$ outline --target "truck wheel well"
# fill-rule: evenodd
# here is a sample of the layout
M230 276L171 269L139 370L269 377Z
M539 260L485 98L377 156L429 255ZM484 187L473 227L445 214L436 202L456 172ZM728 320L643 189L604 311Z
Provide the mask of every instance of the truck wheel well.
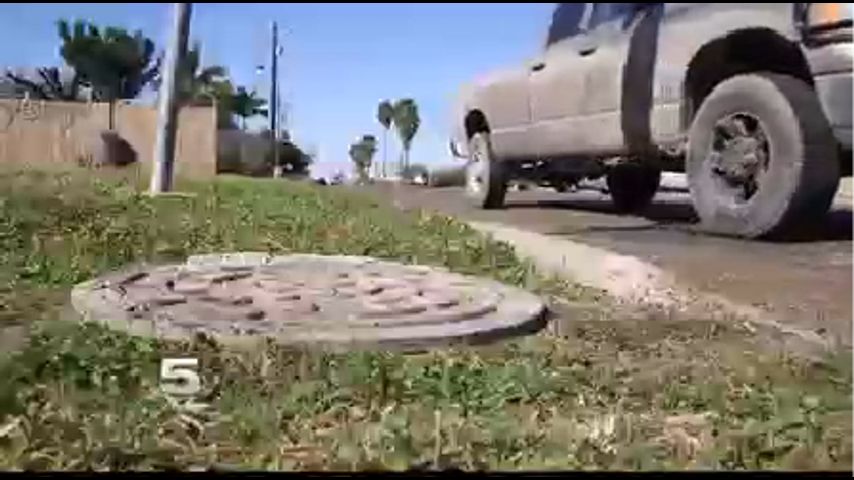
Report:
M485 115L479 110L472 110L466 115L464 123L466 132L467 138L471 138L475 134L481 132L489 132L489 127Z
M682 122L684 131L688 129L698 108L716 85L729 77L750 72L767 71L790 75L805 81L810 85L814 84L809 66L798 46L773 30L764 28L754 28L735 31L702 47L689 64L685 82L685 95Z

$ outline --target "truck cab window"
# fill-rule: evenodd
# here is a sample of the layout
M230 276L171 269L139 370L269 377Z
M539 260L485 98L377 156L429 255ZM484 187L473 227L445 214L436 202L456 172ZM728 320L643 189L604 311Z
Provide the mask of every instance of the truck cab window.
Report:
M580 24L583 17L586 4L560 3L555 9L549 30L546 45L549 46L562 40L577 35L580 31Z
M629 19L638 9L639 4L627 3L594 3L593 10L590 21L589 29L595 28L603 24L620 19Z

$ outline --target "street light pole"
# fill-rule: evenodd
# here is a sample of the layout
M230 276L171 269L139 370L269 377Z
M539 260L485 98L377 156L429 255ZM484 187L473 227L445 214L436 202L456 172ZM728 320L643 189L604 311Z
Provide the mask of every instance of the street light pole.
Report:
M163 81L160 88L159 97L157 134L155 143L154 164L150 186L150 194L156 194L170 191L172 187L174 166L178 108L178 99L176 93L178 79L177 74L179 62L186 54L190 25L191 9L192 3L174 3L174 13L172 37L167 49L164 68Z
M271 88L269 106L269 114L271 137L271 149L273 156L274 167L273 174L276 179L282 177L283 170L279 160L278 107L277 63L278 47L278 28L277 23L273 20L272 25L271 72Z

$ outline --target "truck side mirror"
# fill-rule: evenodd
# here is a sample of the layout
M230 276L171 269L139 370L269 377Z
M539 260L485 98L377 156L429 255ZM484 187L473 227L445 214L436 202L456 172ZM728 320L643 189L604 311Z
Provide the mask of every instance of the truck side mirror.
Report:
M449 139L449 148L453 156L457 158L466 158L466 156L462 153L458 147L457 143L455 140L451 139L450 141Z

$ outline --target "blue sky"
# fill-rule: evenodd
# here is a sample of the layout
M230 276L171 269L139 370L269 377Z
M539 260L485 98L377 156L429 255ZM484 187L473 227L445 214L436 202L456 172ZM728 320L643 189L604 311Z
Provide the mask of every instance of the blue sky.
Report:
M255 65L268 63L270 21L279 21L284 52L281 61L281 93L290 105L288 122L299 144L317 149L319 162L313 169L314 175L328 175L337 168L349 169L347 147L356 136L366 133L382 134L375 120L376 104L383 98L413 97L419 105L422 123L413 145L412 161L432 165L452 163L447 149L451 104L460 84L488 70L523 61L539 49L554 4L222 4L194 4L191 37L203 43L203 62L225 65L237 83L254 87L266 98L269 91L269 80L255 73ZM0 4L0 66L26 66L61 65L54 22L59 18L78 18L135 29L140 28L162 48L167 37L172 11L170 4L31 4ZM400 146L393 139L389 145L389 159L395 158Z

